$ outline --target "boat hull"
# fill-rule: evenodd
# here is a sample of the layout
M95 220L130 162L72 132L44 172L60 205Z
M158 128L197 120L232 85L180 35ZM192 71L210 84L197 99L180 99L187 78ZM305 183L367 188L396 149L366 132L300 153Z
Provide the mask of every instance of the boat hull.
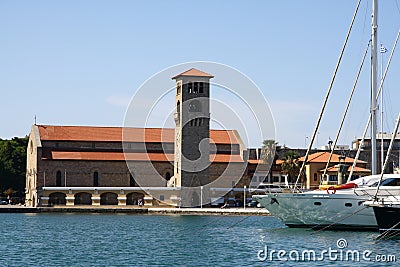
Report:
M362 205L370 197L366 196L358 196L352 193L346 194L326 194L322 193L313 193L295 194L291 193L271 194L252 196L257 201L273 215L279 219L289 227L322 229L325 228L332 230L378 230L378 226L372 208Z
M400 234L400 206L373 206L373 208L379 229L380 233L387 232L391 234Z

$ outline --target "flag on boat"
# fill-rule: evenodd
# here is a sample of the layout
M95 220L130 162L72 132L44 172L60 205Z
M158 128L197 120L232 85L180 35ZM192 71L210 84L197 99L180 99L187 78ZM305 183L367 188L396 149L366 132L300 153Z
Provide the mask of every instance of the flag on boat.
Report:
M380 53L386 53L388 51L381 43L380 49Z

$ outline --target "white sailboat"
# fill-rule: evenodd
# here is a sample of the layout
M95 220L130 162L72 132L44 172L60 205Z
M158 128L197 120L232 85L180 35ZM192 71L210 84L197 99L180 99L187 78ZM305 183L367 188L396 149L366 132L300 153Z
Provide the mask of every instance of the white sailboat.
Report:
M301 227L339 229L344 230L348 229L363 230L374 230L378 229L377 222L371 208L364 206L364 203L373 197L376 191L376 184L381 175L372 175L356 179L352 182L358 184L358 188L337 190L335 194L330 194L325 190L317 190L300 193L283 193L260 195L253 196L253 199L257 201L272 214L279 219L289 227ZM384 181L381 186L380 196L395 195L400 195L400 175L396 174L384 174Z
M379 193L381 188L379 185L372 200L365 202L365 206L372 208L374 211L375 216L379 229L382 234L381 237L397 237L400 233L400 194L392 194L388 196L379 197ZM395 128L394 133L397 133L399 127L400 121L400 113L399 113L396 124ZM393 134L388 151L388 154L390 154L394 142L395 136ZM388 160L387 156L384 163L382 166L382 170L386 167ZM383 178L382 177L383 171L381 174L380 182Z
M305 227L339 229L372 230L379 229L372 208L362 204L369 199L375 194L376 188L374 184L381 177L377 174L376 151L376 141L377 83L378 79L377 74L377 51L378 47L377 36L377 17L378 0L373 0L371 55L371 112L370 116L371 122L371 145L372 149L371 170L374 175L363 177L352 182L356 183L359 187L355 188L337 190L335 194L331 194L326 190L317 190L299 193L278 193L252 196L257 201L265 208L289 227ZM381 183L379 196L394 195L399 195L400 193L400 174L386 174L383 176L384 182ZM311 141L314 140L323 110L322 111ZM312 141L306 154L304 162L301 171L302 171L312 144ZM330 90L330 86L327 96L328 97ZM325 109L326 99L323 108Z

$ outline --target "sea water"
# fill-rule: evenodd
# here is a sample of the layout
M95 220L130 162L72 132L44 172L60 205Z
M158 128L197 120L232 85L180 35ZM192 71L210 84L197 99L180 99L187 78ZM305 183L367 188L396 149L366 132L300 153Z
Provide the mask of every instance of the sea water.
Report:
M377 240L378 232L351 232L329 231L318 232L307 229L289 229L272 216L191 216L185 215L169 216L114 214L45 214L0 214L0 266L355 266L399 266L400 261L399 240Z

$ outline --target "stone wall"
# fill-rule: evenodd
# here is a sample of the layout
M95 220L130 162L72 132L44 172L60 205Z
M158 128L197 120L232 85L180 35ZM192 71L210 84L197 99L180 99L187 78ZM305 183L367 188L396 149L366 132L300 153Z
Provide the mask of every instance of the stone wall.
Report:
M125 161L90 161L68 160L40 160L37 176L37 187L48 186L56 186L56 175L59 170L61 173L61 186L94 186L94 173L98 172L98 186L108 187L119 186L130 187L130 176L131 174ZM130 168L136 181L142 186L165 186L166 182L165 178L168 171L172 177L172 165L168 162L153 162L151 165L146 162L135 162Z

